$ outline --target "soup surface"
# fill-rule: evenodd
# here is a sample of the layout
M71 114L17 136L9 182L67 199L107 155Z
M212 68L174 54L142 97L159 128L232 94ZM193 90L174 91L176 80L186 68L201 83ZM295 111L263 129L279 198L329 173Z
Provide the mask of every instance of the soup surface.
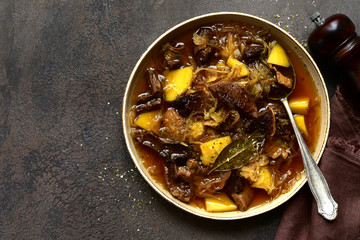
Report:
M296 86L289 98L290 105L310 150L314 149L319 130L320 112L319 99L313 82L305 66L290 52L285 49L265 30L241 23L227 22L200 27L185 33L165 43L149 64L143 77L136 86L130 118L131 131L138 153L151 176L166 188L175 198L211 212L232 211L236 210L245 211L249 208L271 200L288 191L300 176L303 166L296 140L286 112L281 102L272 98L275 92L290 92L294 84L291 64L296 71Z

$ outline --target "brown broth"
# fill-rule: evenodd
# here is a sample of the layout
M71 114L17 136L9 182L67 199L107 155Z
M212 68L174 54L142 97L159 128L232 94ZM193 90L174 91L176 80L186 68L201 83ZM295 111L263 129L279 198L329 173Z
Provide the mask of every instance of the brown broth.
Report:
M315 147L318 139L320 128L320 107L317 90L308 70L298 57L291 52L288 53L296 72L296 86L293 92L289 97L289 99L301 97L310 97L310 108L307 115L305 117L306 124L308 129L309 135L305 140L311 152L315 151ZM155 181L166 188L164 176L164 160L154 152L138 144L135 144L139 155L143 161L144 165L149 171ZM282 164L279 170L282 173L286 173L289 169L292 173L291 176L283 189L283 193L291 189L296 180L304 169L302 159L299 152L298 156L294 157L290 163ZM265 190L259 189L255 189L255 196L249 207L250 208L263 204L271 200L271 197L267 194ZM192 45L192 35L196 30L198 28L194 28L193 30L174 38L177 42L183 42L187 46ZM147 85L144 76L136 87L133 96L132 105L135 104L135 97L147 90ZM162 65L162 56L159 52L159 55L153 57L152 61L149 63L149 67L153 67L161 71L165 70ZM189 204L200 208L205 209L204 199L200 198L194 198ZM185 56L192 56L191 47L185 47Z

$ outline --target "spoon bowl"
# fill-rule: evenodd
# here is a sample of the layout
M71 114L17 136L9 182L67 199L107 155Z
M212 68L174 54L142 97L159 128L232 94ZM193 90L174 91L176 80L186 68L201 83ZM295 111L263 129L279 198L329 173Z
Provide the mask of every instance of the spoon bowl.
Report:
M280 72L283 76L292 80L292 87L290 88L284 86L278 83L274 83L274 85L272 86L268 95L268 98L274 100L280 100L287 97L292 93L295 88L296 82L296 74L293 66L291 62L289 67L283 67L279 66L273 67L276 71Z

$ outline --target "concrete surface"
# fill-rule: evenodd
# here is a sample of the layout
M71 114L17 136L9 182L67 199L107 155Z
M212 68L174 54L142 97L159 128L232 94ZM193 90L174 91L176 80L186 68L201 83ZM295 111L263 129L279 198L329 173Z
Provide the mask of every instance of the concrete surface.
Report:
M127 151L122 133L121 112L123 94L130 72L145 49L162 33L177 23L197 15L219 11L237 11L256 15L276 23L296 37L304 46L313 26L308 17L317 10L325 17L340 12L348 15L360 30L359 2L355 0L342 1L326 0L284 1L280 0L214 1L205 0L191 1L162 0L106 1L84 0L70 1L24 0L12 1L0 0L0 208L0 239L234 239L273 239L283 211L283 206L260 216L238 221L222 222L203 219L181 211L167 202L148 186L137 171Z

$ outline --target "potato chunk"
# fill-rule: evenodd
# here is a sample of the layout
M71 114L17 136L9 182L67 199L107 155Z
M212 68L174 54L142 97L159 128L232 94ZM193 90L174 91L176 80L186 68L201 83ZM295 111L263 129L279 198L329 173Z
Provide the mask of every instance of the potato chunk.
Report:
M187 67L171 71L167 71L163 74L166 78L164 86L164 97L166 101L170 102L175 100L188 89L192 82L193 74L193 68L194 67L191 66Z
M233 211L237 210L237 205L224 193L219 193L214 195L212 196L214 197L209 197L205 198L205 203L206 211L211 212L218 212Z
M231 139L229 135L225 137L219 138L211 140L207 142L201 144L200 147L202 153L201 158L201 160L204 165L208 165L213 164L220 153L227 145L231 143Z
M160 110L156 110L156 111L147 112L142 114L137 117L134 124L148 131L158 132L160 127L161 119L162 118Z
M302 115L306 115L309 109L309 104L310 100L309 97L300 97L302 98L298 98L290 99L289 101L289 105L293 113L301 114Z
M251 186L256 188L260 188L266 190L269 195L275 188L274 183L272 179L272 175L269 168L267 166L263 166L261 167L260 168L259 173L257 177L257 179Z
M309 136L308 135L308 131L306 126L305 119L303 115L298 115L294 116L294 117L296 124L301 132L302 132L305 137Z
M248 70L246 65L243 63L232 57L229 57L227 61L227 65L231 68L233 68L237 64L240 69L239 73L239 77L244 77L249 75L249 70Z
M289 67L290 66L290 62L287 55L285 51L281 46L279 43L275 44L271 51L267 62L272 64L285 67Z

